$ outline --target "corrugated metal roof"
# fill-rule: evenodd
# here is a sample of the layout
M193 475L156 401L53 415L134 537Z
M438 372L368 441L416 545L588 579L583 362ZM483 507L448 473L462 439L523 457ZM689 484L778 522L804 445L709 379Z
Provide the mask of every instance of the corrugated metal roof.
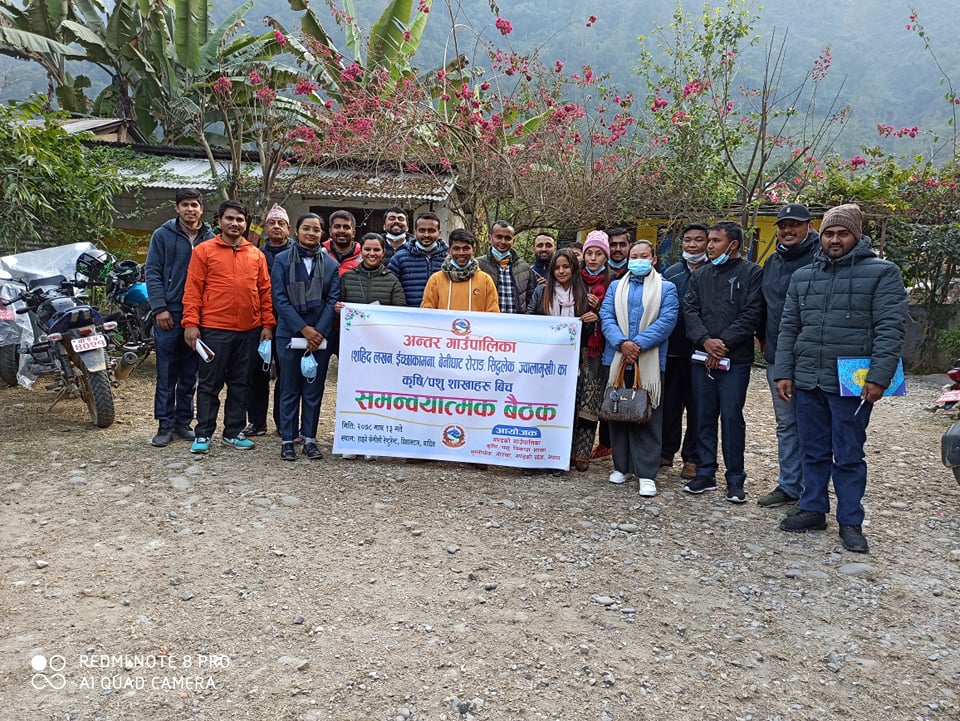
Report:
M344 198L396 200L446 201L453 191L456 180L455 176L447 174L417 173L383 170L308 168L300 171L308 177L298 180L298 193L306 198ZM137 180L145 187L172 189L187 187L205 190L216 188L208 161L204 159L174 158L165 157L162 166L148 174L121 170L129 179ZM251 163L244 166L244 174L258 178L262 173L260 165ZM225 175L230 171L228 162L217 160L219 172Z

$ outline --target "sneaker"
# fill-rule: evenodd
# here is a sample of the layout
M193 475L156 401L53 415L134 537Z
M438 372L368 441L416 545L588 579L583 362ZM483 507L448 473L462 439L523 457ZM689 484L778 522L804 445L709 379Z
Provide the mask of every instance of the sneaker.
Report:
M674 463L673 457L661 457L659 462L660 467L672 467Z
M192 441L196 438L195 433L191 427L187 424L176 424L173 431L176 436L184 440L188 440Z
M210 438L206 437L198 437L194 440L189 452L196 454L204 454L208 452L210 445Z
M655 481L647 478L639 478L639 495L642 497L654 497L657 491Z
M692 480L696 478L696 464L691 462L684 462L681 470L680 477L685 480Z
M249 423L242 431L243 437L259 436L263 436L267 434L267 426L256 426L252 423Z
M626 476L621 472L615 470L609 474L608 480L610 483L617 484L623 484L626 480Z
M284 442L281 446L280 459L286 461L296 461L296 453L294 444L291 442Z
M173 430L168 428L160 428L155 436L151 439L151 445L155 447L165 447L171 443L173 435Z
M303 455L312 460L322 459L322 454L315 442L309 441L305 441L303 445Z
M357 456L356 454L342 454L342 459L347 460L354 460L358 457Z
M590 455L590 459L598 459L611 456L612 454L612 449L609 447L601 444L594 448Z
M715 478L702 476L698 476L684 485L683 490L689 493L698 495L708 491L713 491L717 490Z
M238 450L249 450L255 448L255 443L244 437L242 433L233 438L223 436L221 440L221 445L232 447Z
M786 517L782 519L779 525L780 529L789 532L803 533L813 530L822 530L826 529L826 516L822 513L801 510L797 513Z
M867 540L863 534L861 525L840 525L839 532L844 548L849 551L857 553L868 553L868 545Z
M728 484L726 492L726 500L735 503L746 503L746 494L743 485L732 484Z
M759 506L770 508L788 504L796 504L800 500L787 494L779 485L770 492L761 497L757 502Z

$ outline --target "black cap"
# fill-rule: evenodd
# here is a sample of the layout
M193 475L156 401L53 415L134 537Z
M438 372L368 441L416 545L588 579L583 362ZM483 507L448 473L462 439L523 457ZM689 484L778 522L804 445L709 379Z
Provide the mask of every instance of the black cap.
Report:
M789 204L780 209L778 213L776 223L787 219L805 222L809 222L812 216L806 206L799 204Z

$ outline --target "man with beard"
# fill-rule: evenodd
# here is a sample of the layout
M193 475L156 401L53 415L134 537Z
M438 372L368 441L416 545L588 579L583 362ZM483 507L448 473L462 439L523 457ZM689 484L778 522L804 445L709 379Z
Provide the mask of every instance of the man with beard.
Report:
M626 274L628 261L627 255L631 243L631 239L629 231L623 228L613 228L608 231L610 256L607 265L612 274L612 280L621 278Z
M526 314L527 306L536 284L529 265L513 248L515 233L513 227L503 221L498 220L493 223L490 230L490 247L488 253L477 260L481 269L491 277L498 289L500 312Z
M553 236L545 231L541 231L536 236L534 240L534 254L535 258L531 268L537 284L542 285L546 283L549 276L549 264L556 250L556 242Z
M450 235L449 254L443 263L441 270L431 275L426 285L420 307L426 308L464 311L499 312L498 295L496 285L487 273L482 272L475 257L476 240L472 233L464 229L456 229Z
M402 208L393 207L386 210L384 214L383 232L386 243L386 249L384 257L384 263L388 263L395 253L406 243L414 240L414 236L408 232L408 222L406 213Z
M321 244L325 251L338 263L340 275L356 267L361 261L360 244L355 241L356 229L356 220L351 212L344 210L338 210L331 214L330 219L329 240Z
M250 384L247 396L247 426L242 430L245 437L262 436L267 432L266 418L269 404L271 363L264 361L256 352L250 362ZM278 204L274 204L265 217L264 226L266 241L261 249L267 260L268 271L271 273L276 256L291 247L289 216L284 208ZM274 386L273 420L278 433L280 428L279 396L280 378L280 367L276 345L271 343L271 354L272 366L276 374Z
M777 382L773 379L780 324L790 279L796 270L811 263L819 246L819 234L814 230L809 210L801 204L789 204L780 209L777 218L777 245L774 253L764 264L762 289L766 306L766 313L764 357L767 362L766 375L771 392L776 421L779 469L776 487L757 501L759 506L770 507L796 503L802 492L801 453L794 402L781 399L777 393Z

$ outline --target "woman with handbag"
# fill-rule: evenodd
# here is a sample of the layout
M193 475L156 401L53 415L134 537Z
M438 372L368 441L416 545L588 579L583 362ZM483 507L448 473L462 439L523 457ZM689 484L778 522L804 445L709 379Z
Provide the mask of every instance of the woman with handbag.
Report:
M278 318L277 335L277 349L281 368L280 379L281 460L296 460L295 441L298 433L303 439L303 454L311 460L323 458L315 441L326 376L331 350L319 348L334 329L336 320L335 307L340 291L339 268L338 263L321 250L323 226L321 217L313 212L298 217L296 224L296 244L276 257L271 274L274 310Z
M535 288L526 313L531 314L575 317L579 317L583 324L581 340L584 347L588 335L598 327L599 316L590 306L588 288L581 275L581 269L576 254L570 248L564 248L557 251L550 260L546 276L547 281ZM586 471L589 465L588 454L579 458L574 449L572 462L579 472ZM580 377L578 377L574 415L575 422L582 402L583 386Z
M677 321L679 302L674 284L664 280L655 269L657 261L653 244L642 240L631 244L628 257L628 274L609 287L600 310L602 331L606 340L602 363L609 368L610 383L606 389L600 416L609 421L614 470L607 480L619 485L635 475L639 483L639 495L649 498L656 495L655 477L659 467L662 430L662 377L666 363L667 341Z

